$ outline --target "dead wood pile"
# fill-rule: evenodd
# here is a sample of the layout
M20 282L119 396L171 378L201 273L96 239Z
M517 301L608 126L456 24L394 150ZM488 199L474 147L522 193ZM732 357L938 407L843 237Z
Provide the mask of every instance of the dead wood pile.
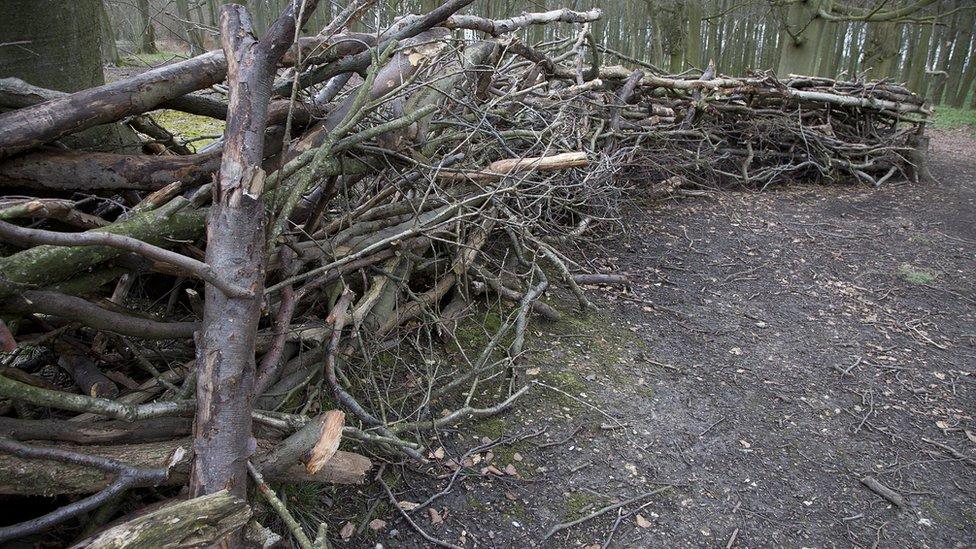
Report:
M222 19L223 49L69 96L6 78L0 89L0 183L6 190L0 206L0 305L4 363L0 378L0 491L7 494L94 494L32 522L0 529L0 542L35 533L97 508L131 488L190 483L192 495L242 493L248 473L257 481L361 482L371 464L362 454L425 460L424 432L503 411L531 387L518 370L530 318L556 319L567 313L542 299L559 286L585 311L594 308L582 285L626 281L616 273L591 273L574 252L578 243L616 229L618 206L629 197L737 185L759 188L790 181L882 183L925 176L919 148L929 111L922 100L898 84L757 73L736 79L708 69L674 76L603 47L589 29L601 12L560 10L496 20L458 14L471 0L450 0L430 13L403 18L378 35L345 30L372 2L353 2L327 29L294 43L296 19L309 15L291 6L262 39L249 34L246 11L226 6ZM145 137L145 156L67 150L58 140L91 126L127 123ZM197 152L154 121L152 113L162 107L227 120L224 139ZM519 31L535 24L563 25L565 38L526 44ZM479 301L500 314L470 334ZM226 81L230 104L207 90ZM228 495L235 527L247 520Z

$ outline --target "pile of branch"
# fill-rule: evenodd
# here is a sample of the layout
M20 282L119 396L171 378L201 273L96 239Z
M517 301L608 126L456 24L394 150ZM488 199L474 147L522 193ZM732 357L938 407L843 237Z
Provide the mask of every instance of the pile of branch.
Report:
M788 180L885 182L896 176L916 179L922 167L917 153L928 110L921 100L896 84L754 74L743 78L719 77L714 68L688 75L664 75L648 64L630 68L606 64L590 25L601 13L560 10L495 21L457 13L472 0L450 0L427 14L404 17L379 34L360 34L344 30L372 4L357 0L316 36L294 39L317 2L308 0L288 8L263 38L254 36L243 8L227 5L222 12L222 49L90 90L65 95L7 78L0 85L0 176L7 195L0 204L0 305L4 366L0 374L0 492L8 494L93 494L34 521L0 529L0 542L34 533L103 507L132 488L190 484L190 496L246 495L249 475L270 499L266 482L361 482L371 465L364 455L425 461L424 432L504 411L529 389L518 369L530 317L558 320L562 313L542 299L558 286L584 311L594 308L581 285L626 282L620 275L588 272L570 253L576 242L612 229L621 201L661 186L767 185ZM57 140L79 131L108 123L128 123L145 137L148 155L132 156L64 149ZM227 120L223 140L197 153L153 120L152 111L165 108ZM221 501L233 526L208 529L231 544L240 543L248 517L230 496ZM535 24L564 24L567 38L531 45L518 39L519 30ZM502 313L471 341L470 326L487 307ZM230 103L199 92L226 80ZM289 525L287 508L268 499ZM125 528L158 524L143 517ZM308 536L289 526L301 546ZM340 440L360 453L337 451Z

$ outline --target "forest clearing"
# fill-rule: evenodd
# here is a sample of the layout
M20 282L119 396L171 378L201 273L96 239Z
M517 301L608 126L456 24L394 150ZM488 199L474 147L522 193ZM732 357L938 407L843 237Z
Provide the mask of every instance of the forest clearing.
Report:
M0 499L10 511L0 527L0 544L28 547L813 547L966 547L976 538L976 430L972 389L976 352L976 110L976 6L954 0L733 0L572 3L259 0L237 4L217 1L11 0L0 13L0 345Z

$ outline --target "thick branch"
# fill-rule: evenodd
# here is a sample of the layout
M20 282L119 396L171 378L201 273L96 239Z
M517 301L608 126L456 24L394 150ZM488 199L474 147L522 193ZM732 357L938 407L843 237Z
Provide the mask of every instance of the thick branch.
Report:
M28 290L0 302L0 310L10 313L27 314L40 313L79 322L86 326L119 334L152 339L179 339L192 337L195 330L199 329L199 324L192 322L161 322L121 313L113 310L100 307L82 298L50 291L42 291Z
M145 242L128 236L104 232L91 232L66 233L21 227L4 221L0 221L0 240L26 246L43 245L70 246L107 246L135 253L147 258L176 266L195 275L219 288L229 296L245 296L252 295L250 291L221 278L209 265L189 257Z

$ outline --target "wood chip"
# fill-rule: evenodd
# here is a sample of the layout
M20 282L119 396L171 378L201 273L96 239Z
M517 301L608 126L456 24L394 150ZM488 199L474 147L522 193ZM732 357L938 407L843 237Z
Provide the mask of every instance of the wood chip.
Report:
M332 410L325 413L323 424L318 441L306 455L304 461L307 472L311 475L317 474L335 454L338 449L342 434L345 414L338 410Z

